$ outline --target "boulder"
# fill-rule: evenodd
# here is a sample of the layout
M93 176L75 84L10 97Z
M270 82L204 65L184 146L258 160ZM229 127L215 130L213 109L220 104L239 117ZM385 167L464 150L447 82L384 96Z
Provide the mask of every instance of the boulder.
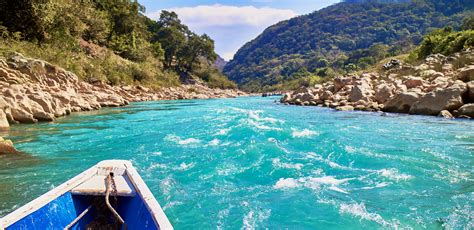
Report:
M469 102L473 102L474 104L474 81L471 81L467 83L468 90L468 94Z
M12 115L14 120L21 123L34 123L38 122L38 120L34 118L32 114L22 109L18 108L13 108L11 109Z
M457 70L459 71L459 72L457 76L457 79L462 81L465 82L474 81L474 65L470 65L468 66Z
M405 84L408 89L415 88L422 86L423 84L424 83L422 78L420 77L415 77L412 76L408 77L404 84Z
M5 130L9 128L9 123L6 115L3 109L0 108L0 130Z
M280 100L281 104L282 103L290 102L291 98L292 100L291 95L293 94L289 93L285 93L281 99Z
M337 92L345 86L348 85L350 85L352 81L352 78L348 77L336 77L334 80L334 92Z
M0 154L16 154L21 153L17 150L16 150L12 142L13 141L2 139L4 138L0 137Z
M458 113L459 116L467 116L471 118L474 118L474 103L469 103L471 104L466 104L459 108Z
M442 117L447 119L451 119L454 118L452 114L448 111L446 110L442 110L438 115L438 117Z
M382 104L389 100L393 95L393 92L395 89L393 85L385 84L381 84L377 86L375 90L375 99L377 102Z
M354 102L356 102L360 100L370 101L371 97L372 97L374 92L369 84L365 82L361 82L361 83L353 87L349 95L349 101Z
M433 83L435 87L441 88L445 88L449 86L449 85L452 80L450 78L446 77L439 77L435 78L432 82Z
M409 112L411 114L436 115L438 115L442 110L446 110L450 111L455 110L459 108L463 105L463 101L462 96L467 90L467 85L461 81L457 81L456 83L451 86L447 88L441 89L437 89L431 92L426 94L417 102L412 106Z
M408 113L413 104L414 104L418 101L420 97L418 93L412 92L404 92L397 95L390 100L385 103L383 109L383 111L387 112Z
M321 94L320 99L324 101L325 100L329 100L333 95L333 93L331 91L327 90L325 91Z
M443 74L444 73L449 73L453 71L453 69L454 69L452 64L444 64L442 67Z

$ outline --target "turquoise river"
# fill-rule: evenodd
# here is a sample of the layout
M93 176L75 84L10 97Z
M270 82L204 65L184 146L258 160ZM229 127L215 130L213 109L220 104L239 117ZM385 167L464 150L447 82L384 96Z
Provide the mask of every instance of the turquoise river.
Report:
M99 111L75 114L59 119L55 122L32 125L14 125L9 132L1 134L13 140L18 148L28 154L18 156L0 155L0 217L4 215L104 159L126 159L131 160L155 196L176 229L400 229L474 229L474 122L467 120L446 120L434 117L358 112L337 112L327 108L286 106L275 102L278 98L249 97L233 99L170 101L135 103L125 107L103 109Z

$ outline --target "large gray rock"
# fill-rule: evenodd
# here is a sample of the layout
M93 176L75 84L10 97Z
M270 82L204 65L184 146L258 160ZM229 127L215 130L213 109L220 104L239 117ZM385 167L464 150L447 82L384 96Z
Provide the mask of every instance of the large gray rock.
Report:
M352 84L352 78L350 77L336 77L334 80L334 92L337 92L345 86L348 85Z
M471 81L467 83L468 91L468 93L469 101L474 103L474 81Z
M375 99L377 102L382 104L389 100L393 95L395 88L393 85L389 84L381 84L377 86L375 90Z
M474 81L474 65L469 65L469 66L462 68L458 70L459 72L457 76L457 80L458 79L465 82Z
M467 116L471 118L474 118L474 103L470 103L472 104L466 104L459 108L458 113L459 116Z
M360 100L369 101L370 101L372 96L373 96L374 92L371 87L367 82L363 81L359 84L354 86L351 91L349 95L349 101L354 102L356 102Z
M414 104L418 101L420 97L418 93L412 92L404 92L397 95L386 103L383 108L383 111L387 112L408 113L413 104Z
M436 115L438 115L442 110L446 110L450 111L455 110L459 108L463 105L463 101L462 96L467 90L467 85L460 81L456 81L453 85L447 88L441 89L437 89L431 92L426 94L417 102L412 106L409 112L411 114Z

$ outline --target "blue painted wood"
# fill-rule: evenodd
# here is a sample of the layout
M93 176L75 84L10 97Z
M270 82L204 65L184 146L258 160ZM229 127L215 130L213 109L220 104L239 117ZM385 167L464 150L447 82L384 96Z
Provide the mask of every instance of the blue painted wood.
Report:
M95 197L91 196L72 195L69 191L38 210L23 218L6 229L8 230L15 229L62 229L75 219L77 216L91 204ZM142 230L154 230L159 228L155 223L146 205L143 201L140 195L137 195L133 197L119 197L117 210L125 221L129 230L139 229ZM84 229L94 218L95 210L92 210L77 223L72 229Z
M118 210L117 210L124 220L129 230L136 230L134 229L143 230L154 230L159 228L155 223L150 212L149 211L146 205L143 201L140 195L137 195L133 197L121 197L119 205Z
M8 230L13 229L61 229L69 224L73 220L77 217L77 213L81 213L77 209L84 205L82 205L76 202L76 205L71 193L67 192L61 196L46 205L15 223L7 228Z

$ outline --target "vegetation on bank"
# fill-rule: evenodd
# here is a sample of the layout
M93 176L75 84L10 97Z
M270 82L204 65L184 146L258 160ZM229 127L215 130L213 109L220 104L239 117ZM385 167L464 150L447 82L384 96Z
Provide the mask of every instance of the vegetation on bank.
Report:
M416 50L411 53L411 57L417 59L422 59L426 57L431 54L440 53L444 55L448 55L470 48L474 47L474 14L471 18L466 18L465 23L463 27L466 30L459 31L455 31L450 27L445 28L436 30L424 37L424 38L419 47L415 49Z
M0 2L0 55L6 57L13 52L19 52L31 57L42 59L72 71L84 80L91 82L101 80L113 84L131 84L138 83L153 87L174 86L197 76L213 87L232 88L236 86L212 66L217 56L214 50L214 41L207 35L197 35L181 22L176 14L172 12L163 11L159 19L155 21L144 15L145 8L135 1L129 0L122 1L110 0L88 0L80 1L80 8L77 1L69 0L27 0L22 1L6 0Z
M281 22L268 28L258 37L241 48L223 71L233 80L237 82L245 89L251 91L262 91L294 88L317 81L323 81L336 75L357 71L368 68L385 58L409 52L424 40L423 36L438 28L442 28L448 26L457 30L461 27L462 19L468 15L473 8L473 1L463 0L432 0L410 1L358 0L339 3L316 12Z

